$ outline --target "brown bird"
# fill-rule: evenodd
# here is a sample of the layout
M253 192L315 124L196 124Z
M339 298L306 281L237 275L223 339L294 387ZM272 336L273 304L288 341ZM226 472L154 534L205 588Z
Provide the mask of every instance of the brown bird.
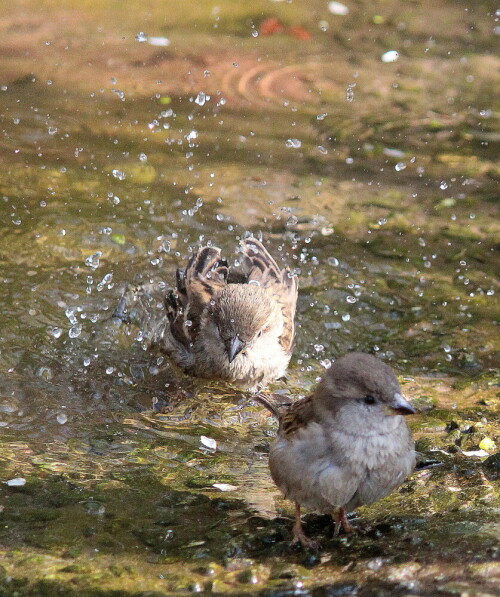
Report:
M304 547L317 548L317 544L305 535L300 518L301 505L322 513L330 513L335 521L335 534L343 527L346 533L354 530L346 518L346 513L362 505L373 503L392 492L415 467L414 441L402 415L415 414L415 409L402 396L399 384L391 368L375 357L360 353L351 353L335 361L327 371L311 396L296 401L283 413L263 395L257 397L279 420L278 436L270 448L269 464L272 477L284 496L295 502L294 542L300 542Z
M177 288L166 297L167 322L159 345L178 366L194 376L227 380L252 390L284 375L292 352L295 332L294 322L298 285L297 278L287 269L280 269L263 244L254 238L247 238L240 242L243 255L241 269L231 268L221 257L221 249L207 246L201 248L191 257L185 270L177 269Z

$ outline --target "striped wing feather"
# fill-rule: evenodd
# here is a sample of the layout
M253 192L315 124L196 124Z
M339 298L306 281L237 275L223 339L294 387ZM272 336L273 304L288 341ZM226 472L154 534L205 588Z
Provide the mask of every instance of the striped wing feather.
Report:
M254 238L249 238L242 241L242 250L245 257L245 266L248 271L248 282L254 280L267 290L281 307L284 321L284 328L279 342L287 354L291 354L293 348L295 333L295 326L294 322L298 289L298 281L296 276L292 275L288 269L280 269L275 261L261 242Z

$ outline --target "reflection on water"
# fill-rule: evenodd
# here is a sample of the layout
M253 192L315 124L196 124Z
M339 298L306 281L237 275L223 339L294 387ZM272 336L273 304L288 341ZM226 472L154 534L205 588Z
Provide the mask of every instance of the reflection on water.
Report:
M133 3L119 14L114 3L28 3L0 7L2 42L0 49L0 270L0 419L2 480L25 478L25 485L0 488L8 574L17 580L5 590L27 594L111 590L246 592L268 590L325 594L397 594L412 589L407 578L417 578L422 594L435 594L433 563L441 565L441 593L453 592L452 581L466 583L468 591L488 594L492 545L495 465L462 452L495 451L495 350L497 214L496 205L498 122L494 107L493 11L487 5L451 7L448 3L344 3L339 15L326 2L272 3L261 0L249 7L225 0L213 5L200 2L198 14L187 14L171 2ZM267 472L266 455L274 424L250 397L235 390L186 378L159 354L145 350L140 328L115 321L111 316L126 283L151 284L157 292L144 309L151 318L161 313L161 294L173 283L175 271L200 243L213 243L229 254L247 230L263 236L275 256L300 276L297 344L287 380L273 389L296 396L305 395L331 359L353 349L376 353L401 371L404 388L425 410L414 424L421 450L445 465L416 474L395 496L362 512L367 536L331 541L323 517L309 517L310 530L323 538L327 554L317 558L289 549L289 508L280 500ZM464 543L459 554L448 537L453 530ZM273 16L284 26L276 31L265 20ZM168 39L161 48L147 40ZM382 58L397 50L394 63Z

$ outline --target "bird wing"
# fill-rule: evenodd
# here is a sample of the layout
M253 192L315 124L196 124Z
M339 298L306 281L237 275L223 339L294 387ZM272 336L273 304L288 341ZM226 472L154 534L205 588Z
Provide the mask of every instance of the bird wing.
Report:
M279 268L276 262L261 242L252 237L242 240L241 245L245 260L245 266L248 271L247 282L256 281L274 298L281 308L284 322L283 331L279 342L287 354L292 353L295 335L295 326L294 322L298 290L298 281L296 276L291 274L290 270Z
M176 292L172 291L167 295L165 303L167 314L170 324L170 330L175 339L180 342L187 348L195 339L198 334L202 312L214 294L218 291L227 283L228 269L227 262L221 259L221 252L219 248L206 246L201 248L191 257L185 270L179 268L176 273Z
M284 435L286 438L290 438L300 429L306 426L315 419L315 416L313 407L312 396L308 396L294 402L280 417L280 434Z

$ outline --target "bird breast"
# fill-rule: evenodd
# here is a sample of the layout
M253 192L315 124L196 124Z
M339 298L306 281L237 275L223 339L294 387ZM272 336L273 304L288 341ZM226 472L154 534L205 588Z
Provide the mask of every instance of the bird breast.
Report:
M363 504L371 503L391 492L413 470L415 459L411 438L405 422L402 420L393 433L364 436L358 436L336 429L332 429L315 422L301 428L290 437L279 437L271 447L270 456L270 467L273 478L286 497L314 510L326 513L337 507L344 507L349 511Z

